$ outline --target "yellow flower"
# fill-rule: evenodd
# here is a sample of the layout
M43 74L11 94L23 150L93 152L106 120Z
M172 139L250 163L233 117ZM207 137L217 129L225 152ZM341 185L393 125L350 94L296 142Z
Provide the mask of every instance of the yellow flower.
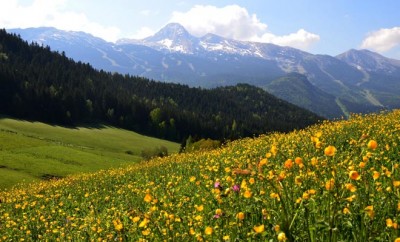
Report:
M144 198L144 201L148 203L150 203L152 200L152 196L151 195L147 193Z
M390 228L391 227L393 227L393 223L392 219L388 218L387 220L386 218L386 226Z
M248 190L246 190L243 195L245 198L251 198L252 196L252 192Z
M318 163L318 159L315 157L314 156L311 160L311 164L312 166L316 166Z
M146 218L144 218L144 219L139 225L139 227L146 227L149 222L150 221Z
M245 214L242 212L240 212L236 215L237 219L242 220L245 218Z
M265 159L260 160L259 165L260 166L266 165L268 161L267 158L263 158Z
M363 210L368 214L368 215L372 220L374 216L374 210L372 205L368 206Z
M326 147L324 150L324 154L327 156L334 156L336 152L336 148L335 147L330 145L331 146Z
M302 183L302 178L300 176L296 176L295 179L295 184L297 185L301 185Z
M395 187L399 187L400 185L400 181L393 181L393 186Z
M273 145L270 150L270 151L274 157L275 157L278 151L277 147L274 145Z
M121 221L119 220L121 219L117 219L113 221L114 226L115 230L119 232L120 231L123 229L123 225Z
M356 195L353 195L345 199L346 200L350 202L352 202L356 197Z
M300 166L304 165L303 164L303 159L299 157L296 157L295 159L295 163Z
M250 184L254 184L255 183L255 179L254 178L250 178L249 181Z
M194 182L196 179L196 177L195 176L191 176L190 178L190 182Z
M395 239L394 242L400 242L400 237L399 237Z
M211 235L213 232L213 228L211 227L206 227L205 230L205 234L207 235Z
M263 233L265 230L265 228L263 224L262 225L256 226L253 227L253 230L257 233Z
M343 214L349 214L350 212L350 211L346 206L343 210Z
M370 140L367 145L368 149L370 149L375 150L377 148L378 144L375 140Z
M373 174L373 179L376 180L380 177L380 173L376 171L374 171Z
M346 183L345 186L346 189L352 192L355 192L357 189L355 185L354 187L354 185L350 183Z
M279 200L280 200L279 194L273 192L273 193L270 194L270 198L275 198Z
M335 184L335 180L332 178L326 182L325 186L326 190L332 190Z
M287 159L284 164L284 167L288 169L292 168L293 164L293 163L292 159Z
M147 230L142 231L142 235L146 236L150 234L150 232L151 232L149 228L145 229Z
M222 215L222 209L216 209L215 214L220 215Z
M195 206L196 210L200 212L203 211L204 207L203 205L197 206L196 204Z
M286 241L287 239L287 238L284 232L280 232L277 237L278 239L278 241Z
M361 177L357 171L350 171L349 176L350 179L355 180L360 180Z
M223 240L228 241L226 240L230 240L230 236L229 235L225 235L224 237L223 235Z

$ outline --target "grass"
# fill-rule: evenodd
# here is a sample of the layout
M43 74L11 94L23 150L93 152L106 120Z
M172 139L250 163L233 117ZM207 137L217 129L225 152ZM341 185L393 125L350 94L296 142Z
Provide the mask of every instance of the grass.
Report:
M107 126L96 128L81 127L75 128L69 128L49 125L38 122L31 122L6 118L1 118L0 123L0 189L4 188L8 188L20 182L30 182L44 179L65 177L68 175L83 172L92 172L102 169L106 169L124 166L137 162L141 160L140 153L143 149L159 146L165 146L171 154L178 151L179 145L175 143L140 135L134 132Z
M275 133L255 138L248 138L232 142L220 149L183 154L175 154L171 156L138 163L121 168L75 175L60 180L21 186L0 193L0 241L53 241L57 240L64 241L312 241L400 241L400 110L392 112L362 116L354 115L349 120L326 122L286 134Z

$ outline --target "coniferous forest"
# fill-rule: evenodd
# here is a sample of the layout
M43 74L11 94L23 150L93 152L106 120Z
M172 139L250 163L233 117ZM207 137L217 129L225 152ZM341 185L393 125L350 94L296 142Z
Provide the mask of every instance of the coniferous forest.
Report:
M100 71L93 68L88 64L74 61L62 53L52 52L49 47L45 47L23 41L19 36L9 34L4 30L0 30L0 113L23 119L34 120L65 126L108 124L136 131L140 133L180 142L191 136L197 138L209 138L223 140L256 135L274 131L288 131L304 127L323 119L308 111L276 98L263 90L246 84L212 89L190 88L184 85L158 82L140 77Z

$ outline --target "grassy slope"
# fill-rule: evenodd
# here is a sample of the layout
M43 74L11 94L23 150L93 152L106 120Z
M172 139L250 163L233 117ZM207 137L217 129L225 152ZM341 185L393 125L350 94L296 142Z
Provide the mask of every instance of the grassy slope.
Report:
M67 175L82 172L88 172L115 167L124 166L140 160L140 153L142 149L162 145L168 148L168 152L177 152L179 145L175 143L140 135L136 133L129 131L112 127L89 128L81 127L72 129L58 126L53 126L42 123L17 120L6 118L1 118L0 123L0 188L10 187L18 182L29 182L42 179L45 176L65 177ZM127 154L126 151L131 151L132 155Z
M174 241L279 241L343 241L394 241L399 235L397 224L400 220L400 169L399 165L400 139L400 110L385 114L358 117L338 122L326 122L306 129L284 134L275 133L254 139L249 138L232 142L222 149L206 152L178 155L137 164L124 168L74 176L58 181L43 183L25 188L18 188L0 194L0 230L5 241L18 240L54 240L60 238L67 241L109 240L132 241L162 241L166 239Z

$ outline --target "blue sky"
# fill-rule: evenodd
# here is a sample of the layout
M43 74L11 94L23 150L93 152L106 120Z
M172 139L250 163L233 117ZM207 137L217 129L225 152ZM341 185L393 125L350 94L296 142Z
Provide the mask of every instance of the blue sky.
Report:
M265 42L295 47L316 54L337 55L352 48L357 49L366 48L392 58L400 59L400 1L396 0L242 0L171 0L165 1L155 0L7 0L2 0L0 11L0 28L21 28L45 26L50 26L66 30L84 31L110 41L115 41L120 38L142 38L152 34L170 22L179 22L193 34L197 36L210 32L227 37L241 40Z

